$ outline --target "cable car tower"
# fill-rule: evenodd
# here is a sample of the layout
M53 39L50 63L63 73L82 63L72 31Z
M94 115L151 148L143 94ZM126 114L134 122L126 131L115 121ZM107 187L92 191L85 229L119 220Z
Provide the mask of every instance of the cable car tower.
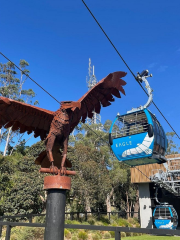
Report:
M91 59L89 58L88 76L86 77L87 87L88 85L88 90L89 90L96 85L98 81L97 81L94 71L94 65L92 68L91 63ZM101 124L101 118L100 114L98 114L94 112L93 111L93 115L92 119L88 118L87 119L87 124L91 125L92 124Z

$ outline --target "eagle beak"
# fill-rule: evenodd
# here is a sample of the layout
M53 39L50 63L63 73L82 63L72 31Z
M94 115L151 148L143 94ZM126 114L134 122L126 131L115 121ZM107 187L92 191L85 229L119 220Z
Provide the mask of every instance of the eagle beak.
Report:
M81 106L81 102L73 102L73 107L78 107L80 110Z
M72 110L73 111L77 108L75 107L79 108L80 111L81 106L81 102L73 102L72 107L71 111Z

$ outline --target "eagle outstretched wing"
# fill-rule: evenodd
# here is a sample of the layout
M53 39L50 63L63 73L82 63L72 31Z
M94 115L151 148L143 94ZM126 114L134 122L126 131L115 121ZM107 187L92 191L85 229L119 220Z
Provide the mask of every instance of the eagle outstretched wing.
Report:
M106 77L100 81L84 95L82 95L84 96L77 101L81 103L81 107L80 109L76 107L76 108L72 109L74 112L70 130L72 132L75 127L79 122L80 120L84 123L87 117L92 118L93 116L93 112L95 112L99 114L101 109L101 106L106 107L110 105L115 100L113 96L118 97L116 98L121 98L120 92L124 94L125 96L125 92L122 86L127 85L125 84L127 83L120 78L126 76L127 73L120 71L117 72L111 73Z
M34 106L17 101L8 98L2 97L0 97L0 129L3 125L6 128L12 127L13 132L14 131L19 129L21 134L27 131L28 135L29 134L34 131L34 136L36 137L40 136L42 140L46 138L46 136L49 131L51 122L52 122L54 116L54 112L52 111L47 110Z

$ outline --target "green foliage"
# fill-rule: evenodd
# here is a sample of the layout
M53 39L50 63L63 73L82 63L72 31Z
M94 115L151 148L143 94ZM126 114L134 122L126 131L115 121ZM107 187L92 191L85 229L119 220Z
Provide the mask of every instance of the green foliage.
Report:
M16 228L12 228L11 233L11 240L32 240L43 239L44 233L44 228L40 228L24 227L14 227Z
M71 237L71 232L69 230L65 229L64 230L64 236L68 239L72 238Z
M88 239L88 235L87 232L86 232L82 230L78 233L78 237L80 240L84 240Z
M104 236L102 237L105 239L110 239L111 238L111 234L109 232L105 232Z
M17 152L10 156L5 156L7 157L0 156L0 211L0 215L13 215L18 214L37 213L41 213L45 206L45 202L41 199L44 199L43 182L43 175L40 175L38 166L34 164L34 158L30 156L28 157Z
M27 79L27 75L30 71L26 68L30 65L29 64L28 62L24 60L20 60L19 65L19 66L22 71L19 72L19 73L15 71L15 65L10 62L4 63L0 63L0 96L1 96L13 99L21 102L30 103L32 104L32 101L35 96L35 92L31 89L23 89L23 86ZM1 128L0 141L1 143L5 144L4 152L3 155L11 155L14 150L21 152L24 156L25 154L24 152L25 148L25 140L21 140L22 135L20 134L19 130L12 132L12 128L7 129ZM35 101L35 105L39 102Z
M101 238L101 236L97 233L93 234L92 235L92 240L100 240Z
M95 219L93 218L88 218L88 221L87 221L90 225L94 225L95 223Z
M112 238L115 238L115 232L113 231L108 232L110 233Z
M126 237L126 233L125 232L121 232L121 237Z
M180 148L177 143L174 142L177 137L174 132L167 132L166 134L168 141L168 147L166 153L167 154L178 154L180 150Z
M29 157L33 157L34 159L35 160L41 152L45 150L45 146L44 141L39 141L41 142L38 142L34 144L30 147L26 149L26 155Z
M118 226L124 227L128 227L129 225L129 223L127 219L119 218L118 221Z
M89 211L93 210L108 211L104 204L107 202L107 198L109 195L110 203L113 196L115 196L114 201L118 209L124 208L127 209L126 205L134 205L130 203L136 201L136 188L130 182L130 172L129 167L120 164L118 160L113 156L110 150L109 146L107 146L108 138L108 132L112 121L107 120L104 125L103 131L99 131L100 127L99 125L91 125L91 127L96 134L89 130L86 125L80 124L76 130L77 130L76 134L70 137L68 153L68 157L71 161L73 165L73 169L77 171L77 175L73 178L72 184L72 188L70 193L71 197L73 194L73 201L70 202L71 207L71 211L82 211L86 210ZM127 198L129 202L127 204Z

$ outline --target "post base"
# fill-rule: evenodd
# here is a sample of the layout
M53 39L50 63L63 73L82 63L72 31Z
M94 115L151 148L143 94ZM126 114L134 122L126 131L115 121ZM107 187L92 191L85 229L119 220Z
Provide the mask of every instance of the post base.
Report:
M53 189L61 189L70 190L71 188L71 178L66 176L54 175L52 176L46 176L44 179L44 190Z

